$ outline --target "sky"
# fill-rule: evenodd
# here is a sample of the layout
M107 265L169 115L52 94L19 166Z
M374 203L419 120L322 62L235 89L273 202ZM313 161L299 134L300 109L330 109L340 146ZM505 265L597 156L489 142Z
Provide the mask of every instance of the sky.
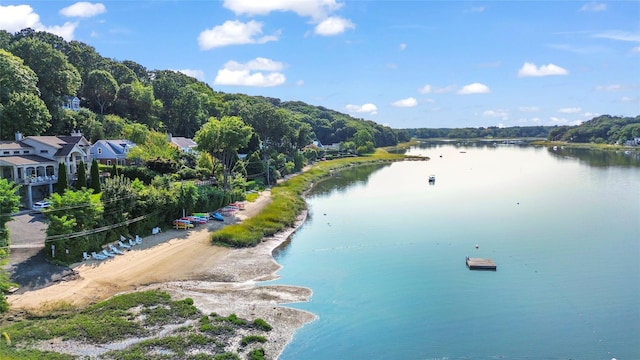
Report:
M180 71L207 83L216 91L264 96L321 106L395 128L438 128L576 125L600 115L640 116L640 1L556 1L306 0L251 0L195 1L129 0L90 2L58 1L0 1L0 29L14 33L28 27L57 34L67 40L81 41L93 47L103 56L121 61L132 60L150 69Z

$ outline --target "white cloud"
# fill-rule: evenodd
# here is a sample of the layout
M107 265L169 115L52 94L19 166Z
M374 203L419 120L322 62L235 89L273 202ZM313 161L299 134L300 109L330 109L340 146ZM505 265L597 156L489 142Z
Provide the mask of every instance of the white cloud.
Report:
M540 110L540 108L536 106L521 106L520 108L519 106L519 111L522 112L536 112Z
M640 46L635 46L637 47L633 47L630 51L630 52L635 53L640 53Z
M75 30L79 24L78 22L66 22L60 26L50 26L48 27L44 26L35 30L37 30L49 32L59 36L63 38L67 41L73 40Z
M198 41L199 45L202 50L207 50L218 47L241 44L252 44L256 43L260 44L278 40L278 35L261 36L263 23L252 20L246 23L236 20L232 21L228 21L211 29L204 30L198 37Z
M377 106L371 103L365 103L367 104L360 105L356 105L350 104L346 105L346 108L348 112L353 113L368 113L372 115L376 115L377 113Z
M580 108L575 107L571 108L564 108L558 109L558 112L561 113L567 114L578 113L582 111L582 109Z
M521 68L518 73L518 77L537 77L557 75L567 75L569 72L565 69L554 64L542 65L538 67L533 63L525 62Z
M619 101L622 103L640 103L640 98L636 97L624 96L619 99Z
M411 97L408 98L399 100L392 103L392 106L397 107L414 107L417 105L417 101L415 98Z
M602 33L594 34L593 37L598 38L603 38L613 40L621 41L640 42L640 33L635 33L616 30L604 32Z
M297 0L225 0L222 6L232 11L237 15L266 15L273 11L280 11L282 12L291 11L302 17L323 18L327 16L340 8L344 4L338 3L334 0L307 0L303 1Z
M579 11L586 12L597 12L604 11L607 9L607 5L604 3L591 2L586 4L585 4L581 7Z
M296 81L295 85L299 87L304 86L304 80L300 80Z
M268 59L259 57L244 64L239 63L235 61L229 61L219 70L213 84L220 85L248 86L257 87L269 87L283 85L286 81L285 74L278 72L284 68L284 64Z
M500 118L503 120L508 120L509 118L509 111L507 110L498 109L496 110L487 110L482 113L483 118L484 117L491 117Z
M347 29L355 29L355 26L350 20L339 17L329 17L320 22L315 28L315 33L319 35L325 36L329 36L336 35L342 33Z
M246 15L250 16L265 15L275 11L282 12L292 11L301 17L307 17L311 18L311 23L316 25L314 30L316 34L324 36L330 36L340 34L349 29L355 28L355 26L350 20L339 17L332 14L344 5L334 0L266 0L224 0L223 6L232 11L237 15Z
M64 8L59 11L60 14L67 17L81 17L86 18L95 16L107 12L106 7L101 3L97 3L93 4L88 2L78 2L68 7Z
M403 51L407 48L407 44L405 43L401 43L399 46L399 50L402 51Z
M587 112L583 114L583 117L586 118L591 119L599 116L601 115L597 113L593 113Z
M13 33L17 32L25 28L34 28L32 29L42 28L43 26L40 22L40 18L38 14L34 12L30 5L10 5L8 6L0 6L0 29Z
M457 93L463 95L470 94L481 94L490 93L490 89L486 85L479 83L474 83L463 86Z
M432 92L432 86L428 84L427 84L420 88L419 87L418 92L422 94L427 94Z
M555 125L579 125L584 121L582 120L571 120L564 118L550 117L551 123Z
M200 70L186 69L181 69L183 70L178 70L178 72L182 73L188 76L190 76L197 79L201 81L204 81L205 78L204 71Z
M61 37L68 41L73 40L75 30L78 26L78 22L66 22L62 25L51 26L47 27L40 22L40 16L28 5L21 5L15 6L11 5L9 6L0 6L0 29L12 33L14 33L26 28L31 28L37 31L44 31L52 33Z
M455 89L455 85L450 85L443 87L435 87L429 84L425 84L422 88L418 88L418 92L422 94L437 93L445 93L453 91Z

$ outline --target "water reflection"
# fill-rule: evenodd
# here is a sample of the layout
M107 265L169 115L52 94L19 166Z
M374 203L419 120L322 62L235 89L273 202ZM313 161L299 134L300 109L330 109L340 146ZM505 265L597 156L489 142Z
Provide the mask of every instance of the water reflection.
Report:
M345 192L353 187L367 184L368 180L372 174L382 169L391 165L390 163L384 163L380 164L372 164L356 166L351 168L338 171L334 171L330 177L323 180L332 180L330 181L321 181L314 185L313 189L309 193L310 196L326 194L333 190L337 190L340 192Z
M599 167L615 166L620 167L640 167L640 152L628 150L629 151L618 150L614 151L610 150L571 148L562 147L558 148L549 148L547 149L550 154L560 159L578 161L592 166Z

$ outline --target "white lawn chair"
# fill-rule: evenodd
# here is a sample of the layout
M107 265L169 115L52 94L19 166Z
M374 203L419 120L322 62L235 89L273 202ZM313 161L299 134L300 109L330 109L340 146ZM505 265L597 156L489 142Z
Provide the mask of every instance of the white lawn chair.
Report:
M152 230L152 235L158 235L156 234L160 233L161 229L158 227L154 227Z
M109 249L110 249L112 253L117 254L123 254L123 252L121 252L118 248L111 244L109 245Z
M122 235L120 235L120 241L123 242L127 240L127 238Z
M128 239L128 241L130 245L130 246L134 246L138 244L132 239Z
M142 242L142 238L138 235L137 234L135 240L136 244L141 244Z
M107 258L105 255L103 255L99 254L94 251L93 253L92 251L92 257L97 260L103 260Z
M111 253L105 249L103 249L102 254L103 254L108 257L115 257L115 254Z
M89 255L88 254L87 252L83 252L83 259L86 260L84 261L89 260L93 258Z
M120 247L126 250L128 250L132 247L131 246L126 244L121 241L119 241L118 244Z

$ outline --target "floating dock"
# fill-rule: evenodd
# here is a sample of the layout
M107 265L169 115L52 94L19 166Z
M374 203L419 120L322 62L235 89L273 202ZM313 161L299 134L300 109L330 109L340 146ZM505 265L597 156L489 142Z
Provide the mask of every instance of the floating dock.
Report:
M467 257L466 259L466 263L467 267L471 270L491 270L496 271L497 267L495 263L492 259L482 258L471 258Z

